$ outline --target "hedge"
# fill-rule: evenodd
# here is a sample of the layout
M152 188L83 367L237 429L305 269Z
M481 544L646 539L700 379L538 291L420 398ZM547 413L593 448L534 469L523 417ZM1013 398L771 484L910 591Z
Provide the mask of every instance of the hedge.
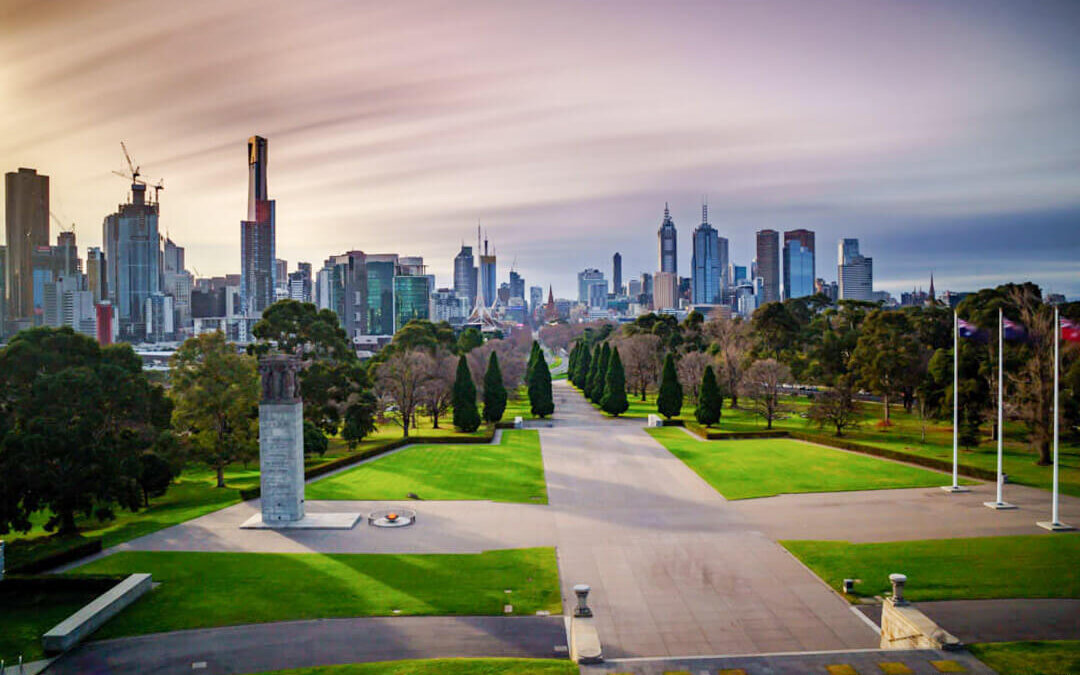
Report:
M451 436L425 437L421 436L396 439L368 449L320 464L305 470L305 480L316 478L407 445L416 444L478 444L491 443L494 438L495 428L488 428L486 433L481 436L475 436L455 437ZM261 493L261 488L257 486L252 488L240 490L239 492L242 502L258 498Z
M7 572L11 574L37 574L100 552L102 548L102 538L92 538L41 556L30 555L28 560L8 567ZM9 561L13 559L18 560L18 549L23 546L30 547L34 545L35 540L24 540L7 546L5 550L5 556Z
M87 591L102 594L124 579L126 575L56 575L48 574L39 576L6 576L0 583L0 591L23 591L27 592L44 591Z

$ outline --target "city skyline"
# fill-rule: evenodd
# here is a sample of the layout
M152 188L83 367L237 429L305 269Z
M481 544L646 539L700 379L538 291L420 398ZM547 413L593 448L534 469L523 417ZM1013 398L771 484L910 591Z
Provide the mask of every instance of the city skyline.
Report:
M1015 5L983 11L983 2L862 7L856 20L845 3L818 9L799 3L721 4L681 13L639 4L617 14L571 2L524 14L484 2L458 8L451 22L438 6L343 11L275 5L162 5L90 4L77 33L64 21L66 9L17 2L4 23L9 48L3 97L13 104L0 113L0 158L7 172L24 165L50 177L53 210L77 226L81 246L97 246L100 224L130 188L109 173L120 166L119 140L125 140L149 176L165 178L160 229L182 245L201 276L237 273L236 216L244 212L246 172L235 162L236 144L255 132L273 140L278 258L316 263L332 252L410 250L430 261L441 286L450 284L453 255L479 216L497 244L500 263L514 258L524 279L554 286L558 296L573 297L574 274L584 267L606 268L614 250L622 252L624 276L657 271L652 237L664 201L688 243L703 193L709 195L712 225L731 242L730 261L748 266L756 230L814 229L822 245L852 236L875 256L875 287L897 295L935 276L939 289L966 290L1029 278L1051 292L1080 293L1075 257L1080 245L1080 170L1072 160L1080 142L1069 130L1080 95L1079 48L1070 37L1080 11L1069 3L1046 3L1036 16ZM124 19L137 6L149 27L137 50L122 38ZM425 50L403 49L413 31L429 31L435 38ZM793 34L774 22L779 11L814 29ZM379 39L355 46L352 32L362 20ZM776 64L763 81L747 78L753 62ZM547 44L529 38L525 24L561 36ZM630 48L646 38L662 47L645 58ZM690 250L683 244L678 275L689 276ZM819 276L830 279L833 262L818 253ZM599 24L611 24L611 38L592 40ZM585 59L591 66L580 76L572 65ZM965 97L955 97L956 81L967 82ZM782 66L797 56L804 73ZM1016 241L1016 230L1043 234ZM312 77L311 62L328 64Z

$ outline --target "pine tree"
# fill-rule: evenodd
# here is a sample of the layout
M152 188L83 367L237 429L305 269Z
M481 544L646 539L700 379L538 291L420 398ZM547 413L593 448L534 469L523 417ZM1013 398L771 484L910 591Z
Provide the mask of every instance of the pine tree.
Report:
M551 375L544 357L540 352L530 379L528 390L532 415L543 418L554 413L554 407Z
M616 417L627 410L629 406L626 393L625 382L625 374L617 348L613 347L610 352L609 362L605 380L604 393L601 403L601 408L606 412Z
M602 347L596 372L590 386L590 400L594 403L599 404L603 397L605 385L606 376L610 358L610 346L606 341Z
M574 376L575 370L580 354L579 344L575 342L571 350L568 359L567 378L572 384L574 381Z
M484 378L483 409L483 419L490 424L501 420L506 408L508 395L503 383L501 371L496 353L492 351Z
M683 401L683 392L678 380L673 354L669 353L665 359L657 401L658 412L668 419L675 417L680 414Z
M718 387L712 365L707 365L704 371L698 397L697 407L695 413L696 420L707 427L717 423L721 419L723 399Z
M580 389L584 390L584 384L591 370L592 362L591 353L589 348L586 344L582 343L581 350L576 370L576 375L573 384Z
M452 399L453 413L453 424L458 430L469 433L475 431L481 425L481 418L476 406L476 389L468 365L466 357L463 353L459 359L453 391Z
M533 370L538 356L541 352L538 342L534 340L531 347L530 354L525 375L526 383L531 380Z

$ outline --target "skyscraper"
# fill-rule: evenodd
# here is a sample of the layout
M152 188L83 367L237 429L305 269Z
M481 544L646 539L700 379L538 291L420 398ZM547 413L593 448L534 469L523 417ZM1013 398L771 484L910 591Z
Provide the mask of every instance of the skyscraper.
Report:
M471 246L462 245L461 249L454 260L454 292L458 297L467 299L470 308L475 305L477 293L477 271Z
M309 303L313 301L312 285L312 265L308 262L298 262L296 271L288 274L288 284L289 298L296 301Z
M426 320L430 318L430 302L431 284L423 265L399 265L398 273L393 280L394 314L394 323L393 332L399 330L411 320Z
M780 267L779 233L771 229L764 229L756 233L756 247L757 275L763 280L761 303L780 301Z
M677 257L677 232L669 211L668 204L665 203L664 215L663 220L658 232L659 271L671 273L677 276L678 272Z
M656 310L673 309L677 309L679 305L678 300L678 277L675 273L659 271L655 274L653 280L653 305Z
M535 317L537 314L537 310L541 307L543 302L542 287L536 286L532 286L529 288L530 298L529 311L530 315Z
M87 290L91 292L94 304L99 303L103 300L108 298L106 278L106 263L103 251L98 247L89 247L87 251L86 268Z
M494 305L497 297L496 293L497 289L496 270L496 257L493 253L489 254L488 245L488 241L485 236L484 243L484 252L480 255L479 278L479 284L478 293L482 298L482 304L486 307L490 307Z
M866 301L873 301L873 283L872 258L862 256L859 252L859 244L858 239L841 239L838 244L838 298L842 300L846 299Z
M5 177L6 216L6 244L5 287L7 295L7 319L27 326L32 325L34 313L33 252L39 247L49 245L49 177L37 174L36 170L28 168L19 168L17 172L8 172Z
M132 183L131 188L131 203L119 205L117 212L106 216L103 225L103 240L107 265L106 286L119 326L119 339L124 340L143 340L146 335L146 302L150 295L161 292L162 275L160 268L161 256L159 232L159 204L146 201L146 184Z
M395 331L395 303L394 299L395 277L398 272L398 257L394 254L378 254L367 257L367 289L368 335L392 335Z
M249 186L247 219L241 222L242 237L241 246L241 292L245 316L258 318L264 309L274 302L276 281L276 240L275 201L268 198L267 179L268 145L266 138L253 136L248 140Z
M707 204L702 206L702 223L694 230L692 241L691 300L692 304L719 304L721 300L721 275L722 269L719 252L719 237L717 231L708 222Z
M588 268L578 273L578 299L579 303L592 306L606 306L607 283L602 272L594 268ZM603 304L600 304L599 299L601 293L605 296ZM593 291L594 286L603 290Z
M783 295L784 299L804 297L814 294L814 284L816 276L815 232L804 229L797 229L784 232L783 267Z
M622 295L622 255L617 251L613 256L613 269L612 292L616 295Z
M514 270L509 271L509 297L525 299L525 284L524 279Z

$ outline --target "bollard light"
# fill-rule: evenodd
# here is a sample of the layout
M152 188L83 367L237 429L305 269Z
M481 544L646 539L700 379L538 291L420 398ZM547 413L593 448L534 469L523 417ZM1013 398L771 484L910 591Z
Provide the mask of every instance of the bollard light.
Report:
M846 577L843 581L843 592L846 594L850 594L852 593L855 580Z
M587 606L587 597L591 589L589 585L585 584L579 584L574 586L574 591L577 597L578 604L574 612L574 616L579 617L592 617L592 610Z
M893 592L892 595L892 600L894 605L900 606L908 604L906 600L904 600L903 593L904 586L907 580L906 575L897 573L889 574L889 579L892 585Z

